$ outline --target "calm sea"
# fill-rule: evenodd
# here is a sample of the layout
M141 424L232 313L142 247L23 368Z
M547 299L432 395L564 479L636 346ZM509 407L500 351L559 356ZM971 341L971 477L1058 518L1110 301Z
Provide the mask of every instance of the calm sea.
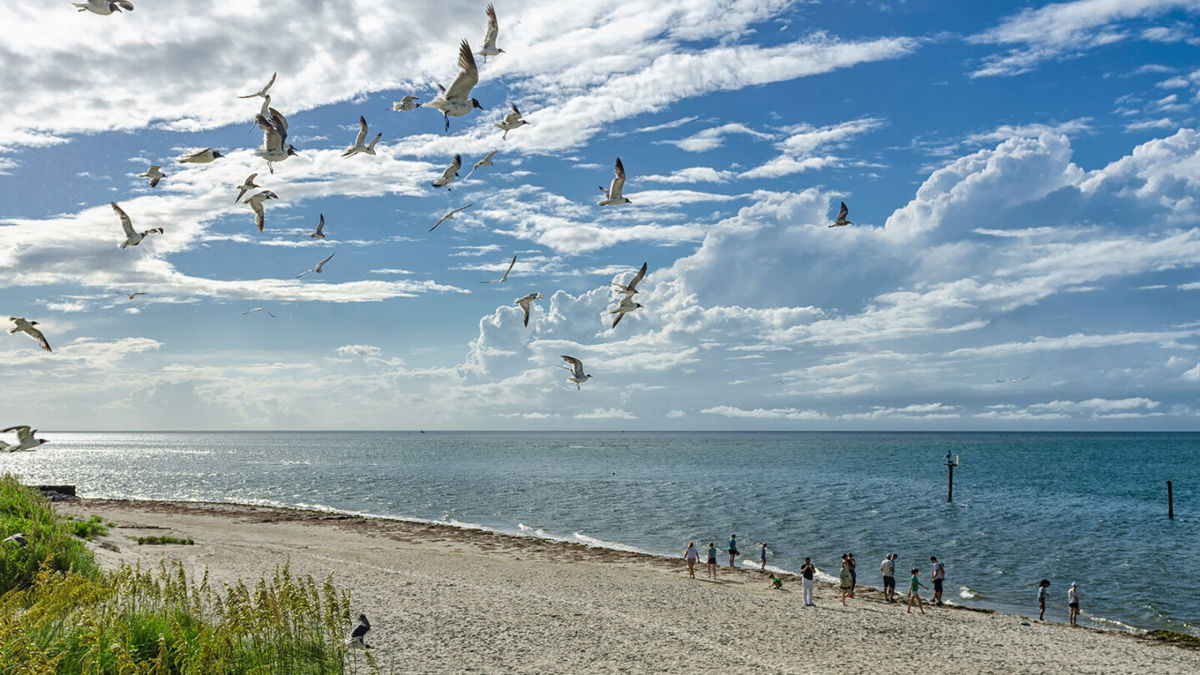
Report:
M40 433L52 442L35 452L0 456L0 468L37 484L76 484L85 497L220 501L300 507L429 520L666 555L679 555L688 541L724 543L735 532L746 556L757 556L757 542L768 542L773 567L795 571L805 555L835 574L842 552L855 552L863 584L878 585L877 566L885 553L898 552L900 574L917 565L927 579L930 554L947 565L946 597L958 603L1028 614L1036 612L1036 582L1045 576L1052 581L1049 619L1066 620L1066 588L1073 580L1080 585L1085 620L1112 628L1168 628L1200 636L1200 434L710 433ZM946 452L960 456L953 503L946 503ZM1167 520L1165 480L1174 480L1176 521Z

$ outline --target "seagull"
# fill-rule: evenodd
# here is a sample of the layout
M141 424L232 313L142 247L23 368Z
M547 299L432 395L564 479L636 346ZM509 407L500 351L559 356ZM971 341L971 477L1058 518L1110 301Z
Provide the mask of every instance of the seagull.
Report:
M382 132L378 133L368 145L363 146L368 130L368 125L364 117L360 115L359 126L359 131L353 145L349 147L342 155L343 158L351 156L360 153L375 155L375 145L382 136Z
M854 224L850 221L845 218L848 214L848 208L844 201L842 201L837 219L828 227L833 227L844 226L850 224Z
M498 151L491 151L483 158L475 162L471 170L468 174L464 181L470 178L477 169L483 166L494 166L492 160Z
M278 199L277 195L271 191L267 190L263 190L247 199L243 202L250 205L255 215L255 224L260 232L264 231L265 218L264 201L271 199Z
M0 543L14 542L21 548L27 547L27 539L23 533L17 533L0 541Z
M392 108L391 110L395 112L402 111L411 111L421 106L421 102L417 102L417 97L412 95L407 95L403 97L401 101L393 102Z
M456 214L473 206L473 204L468 204L468 205L451 210L440 218L427 232L431 232L441 225L445 220L453 219Z
M323 273L323 267L328 261L334 257L335 253L334 253L320 261L315 267L311 269L301 273L295 278L300 278L307 274L311 272L319 274Z
M347 646L358 646L365 649L372 648L365 643L365 637L372 627L364 614L360 613L358 616L358 622L352 630Z
M211 162L218 158L225 157L221 153L211 148L206 148L192 153L177 160L180 163L206 164Z
M431 101L427 105L443 112L445 123L445 131L449 130L449 121L448 116L465 116L475 108L483 109L478 100L469 96L471 90L478 82L479 76L476 64L467 41L463 40L460 46L458 64L460 71L448 90L440 84L436 84L440 93Z
M502 139L506 139L508 132L530 123L524 120L520 111L514 104L510 104L512 111L506 115L502 122L496 123L494 126L504 131Z
M624 296L620 303L615 309L609 310L609 314L617 314L612 324L611 328L615 329L616 325L620 322L624 315L644 306L631 300L631 296Z
M32 429L27 425L19 425L0 430L0 433L17 432L18 441L18 445L12 445L0 442L0 450L7 452L30 451L46 443L44 439L35 438L34 435L37 431Z
M272 76L267 84L258 91L254 93L236 97L240 99L245 99L257 97L269 98L267 91L272 87L276 80L277 72L272 74Z
M119 246L122 250L128 246L137 246L147 235L155 233L160 234L164 233L163 228L153 228L139 233L134 230L130 217L120 208L116 202L110 202L110 205L115 213L119 216L126 238Z
M240 202L245 193L251 189L260 188L260 186L253 181L257 177L257 173L252 173L238 186L239 192L235 199L235 203Z
M114 12L120 13L122 10L129 11L134 11L134 4L128 0L117 0L113 1L105 0L87 0L84 2L72 2L73 6L77 7L79 12L90 11L99 15L110 15Z
M447 185L453 181L458 175L458 171L461 167L461 155L456 154L452 162L443 172L442 177L432 182L433 187L442 187Z
M315 231L308 236L311 238L324 239L325 237L324 231L325 221L323 214L320 214L319 221L318 225Z
M247 315L256 312L263 312L272 318L278 318L273 314L261 307L257 307L250 310L243 312L242 315Z
M619 156L616 160L614 168L614 177L609 189L607 189L600 187L606 198L598 204L600 205L615 205L631 203L629 199L622 196L622 192L626 177L625 170Z
M640 269L630 281L625 284L614 283L611 285L618 289L620 293L625 294L628 298L638 293L637 286L644 276L647 270L647 263L644 262Z
M167 174L161 173L161 165L151 165L146 173L140 174L137 177L144 177L150 179L149 184L151 188L157 187L157 186L161 179L167 176Z
M502 283L507 282L509 273L510 273L515 265L517 259L517 255L514 255L510 264L504 274L500 278L493 280L481 281L481 283Z
M25 333L38 342L41 348L48 352L52 350L47 340L42 332L33 326L39 325L37 321L29 321L24 318L16 317L10 317L10 320L14 322L14 327L9 330L10 334L21 332Z
M261 114L256 116L255 121L264 132L263 145L255 153L267 161L269 169L273 174L273 163L283 161L296 154L294 146L285 143L288 132L288 124L284 116L277 109L269 108L269 117Z
M148 294L145 292L135 292L127 294L128 299L132 301L133 300L138 296Z
M485 11L488 18L488 26L485 34L483 47L477 54L485 57L485 63L488 56L495 56L505 51L496 47L496 42L499 31L496 13L493 4L489 3Z
M572 356L562 355L561 357L568 365L560 366L572 372L572 376L566 380L577 384L577 390L581 389L580 383L585 382L593 376L584 373L582 361Z
M996 382L1001 383L1014 383L1030 379L1030 376L1026 376L1024 377L1012 377L1001 379L997 379Z
M534 292L513 301L514 303L522 308L524 312L524 327L528 326L531 308L531 303L536 300L543 299L543 296L538 292Z

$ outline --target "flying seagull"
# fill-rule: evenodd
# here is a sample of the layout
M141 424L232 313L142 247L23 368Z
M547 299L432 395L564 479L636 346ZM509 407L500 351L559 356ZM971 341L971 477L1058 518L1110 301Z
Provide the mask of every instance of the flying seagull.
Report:
M167 174L161 173L161 165L153 165L144 173L139 175L138 177L144 177L149 179L149 184L151 188L157 187L161 179L167 176Z
M210 148L206 148L201 150L196 151L177 160L180 163L206 164L211 162L218 158L225 157L220 152Z
M141 232L136 232L133 227L130 217L120 208L116 202L110 202L110 205L115 213L119 216L126 239L118 246L123 249L129 246L137 246L147 235L155 233L160 234L164 233L163 228L154 228Z
M460 71L448 90L440 84L436 85L440 93L431 101L427 105L443 112L445 123L445 131L449 130L449 121L448 116L465 116L475 108L483 109L478 100L469 96L471 90L478 82L479 76L477 66L467 41L462 40L457 63Z
M441 217L427 232L431 232L441 225L445 220L453 219L456 214L473 206L473 204L468 204L468 205L457 208L450 211Z
M647 270L647 263L644 262L640 269L630 281L625 284L619 284L614 282L612 285L621 293L629 297L638 293L637 286L643 278Z
M17 533L0 541L2 543L12 542L17 544L19 548L23 548L27 546L27 539L23 533Z
M507 282L509 274L512 270L515 265L517 258L515 254L507 269L501 277L497 279L491 280L481 281L481 283L502 283Z
M363 144L368 133L368 124L364 117L360 115L359 126L359 131L353 145L348 147L346 151L342 154L343 158L352 156L359 153L375 155L375 146L382 136L382 132L378 133L368 145Z
M524 320L523 325L527 328L529 321L532 302L544 298L539 292L532 292L514 301L515 304L521 307L524 313Z
M10 334L21 332L25 333L38 342L39 346L46 351L52 351L50 345L42 332L33 326L39 325L37 321L29 321L24 318L18 317L9 317L14 325L9 331Z
M615 329L616 325L620 322L624 315L642 307L642 305L633 301L630 296L626 296L621 299L620 303L616 308L608 311L612 314L616 315L610 328Z
M301 273L295 278L300 278L311 272L319 274L323 273L323 266L336 254L334 253L320 261L315 267L311 269Z
M242 315L247 315L256 312L263 312L272 318L277 318L275 315L261 307L257 307L250 310L243 312Z
M458 171L461 167L461 155L456 154L451 164L443 171L443 175L438 179L432 182L433 187L441 187L446 186L450 183L459 175Z
M407 95L403 97L401 101L393 102L391 111L411 111L423 105L419 102L417 102L417 97L412 95Z
M626 177L625 170L619 156L616 160L614 168L614 177L609 188L607 189L600 187L606 198L598 204L601 205L615 205L631 203L629 199L622 196L622 192Z
M273 173L273 163L282 161L297 154L294 146L286 143L288 131L288 124L286 119L277 109L269 108L269 116L256 115L255 121L264 132L263 145L255 153L267 161L270 172Z
M483 48L476 54L484 56L486 64L487 56L495 56L505 51L496 47L496 42L499 31L496 13L493 4L489 3L485 11L488 18L488 26L485 34Z
M262 187L253 182L257 175L257 173L252 173L238 186L239 192L235 199L235 203L239 202L248 190Z
M134 11L134 4L128 0L117 0L113 1L105 0L87 0L84 2L72 2L73 6L77 7L79 12L90 11L99 15L110 15L115 12L120 13L124 10L130 12Z
M577 390L581 389L580 383L585 382L593 376L590 374L585 374L582 361L572 356L562 355L561 357L568 365L561 366L572 373L571 377L567 378L567 381L577 384Z
M275 193L269 190L264 190L246 199L245 203L249 204L255 215L255 224L259 232L264 231L265 217L264 201L271 199L277 199L278 197Z
M39 439L34 437L37 431L32 429L27 425L19 425L0 430L0 433L16 432L18 439L18 445L11 445L0 441L0 451L7 452L30 451L46 443L45 439Z
M128 299L132 301L133 300L138 296L148 294L145 292L135 292L127 294Z
M276 80L277 72L272 74L272 76L267 84L255 93L236 97L242 99L258 97L268 98L267 91L272 87Z
M324 239L325 237L324 231L325 221L323 214L320 214L319 218L319 222L315 231L308 236L311 238Z
M498 151L491 151L483 158L475 162L471 170L468 174L464 181L470 178L477 169L484 166L494 166L492 159L496 155Z
M512 112L508 113L505 117L502 122L497 123L493 126L503 130L502 140L506 138L509 131L514 130L522 126L530 123L524 120L520 111L514 104L510 104Z
M371 626L365 614L360 613L357 618L358 622L352 630L347 646L356 646L366 649L372 648L365 643L365 636L370 631Z
M847 204L843 201L841 203L839 212L837 218L829 227L845 226L849 224L853 224L852 221L847 220L848 210Z

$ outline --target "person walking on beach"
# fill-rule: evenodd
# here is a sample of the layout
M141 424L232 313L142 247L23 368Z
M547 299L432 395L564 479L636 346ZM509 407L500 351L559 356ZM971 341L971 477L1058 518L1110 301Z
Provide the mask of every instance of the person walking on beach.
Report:
M805 557L803 566L800 571L802 577L803 595L804 606L809 607L816 606L813 597L815 567L812 563L810 557Z
M857 581L856 574L856 561L853 553L848 553L846 554L851 580L851 586L850 597L854 599Z
M895 584L894 569L895 565L894 560L897 555L893 553L885 556L880 566L880 572L882 573L883 589L886 603L895 603Z
M1080 605L1077 584L1072 582L1068 590L1069 625L1074 626L1078 626L1077 621L1080 611Z
M689 542L684 555L688 568L689 578L695 579L694 568L699 556L699 554L693 542Z
M919 580L919 568L914 568L911 570L910 585L910 589L909 593L906 613L911 613L911 606L915 600L922 615L924 615L923 604L922 599L920 598L918 589L924 587Z
M708 576L714 580L718 577L716 575L717 565L717 550L714 542L710 542L707 554L707 560Z
M737 547L736 534L732 534L727 546L727 550L729 557L729 567L734 567L736 558L740 553Z
M765 572L766 563L767 561L768 547L767 543L764 542L759 544L760 552L759 550L761 566L760 569Z
M852 597L853 588L851 575L848 558L844 555L839 576L839 583L841 591L841 604L846 607L846 598Z
M945 576L945 568L943 563L939 562L935 556L931 556L930 561L932 565L932 571L931 578L933 583L934 593L933 602L939 606L943 605L942 598L943 587Z
M1048 597L1048 588L1051 584L1049 580L1044 579L1039 582L1038 587L1039 621L1044 621L1044 614L1046 606L1046 601Z

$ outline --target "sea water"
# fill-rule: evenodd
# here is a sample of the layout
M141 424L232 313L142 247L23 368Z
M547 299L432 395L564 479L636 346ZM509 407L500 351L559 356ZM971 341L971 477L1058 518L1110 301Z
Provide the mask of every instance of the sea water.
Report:
M84 497L216 501L309 508L433 521L678 557L689 541L721 548L735 532L746 564L757 566L758 543L768 542L770 567L794 572L807 555L825 572L836 574L842 552L855 553L860 583L879 586L878 564L886 553L898 552L897 575L903 587L913 566L927 585L932 554L947 565L945 601L1029 615L1036 612L1036 583L1044 577L1052 581L1047 619L1065 621L1067 585L1079 583L1085 622L1112 628L1177 630L1200 636L1200 434L944 433L279 433L42 433L51 442L32 453L0 455L0 470L14 473L30 484L75 484ZM947 502L946 453L958 456L953 502ZM1167 520L1165 480L1174 480L1176 520Z

